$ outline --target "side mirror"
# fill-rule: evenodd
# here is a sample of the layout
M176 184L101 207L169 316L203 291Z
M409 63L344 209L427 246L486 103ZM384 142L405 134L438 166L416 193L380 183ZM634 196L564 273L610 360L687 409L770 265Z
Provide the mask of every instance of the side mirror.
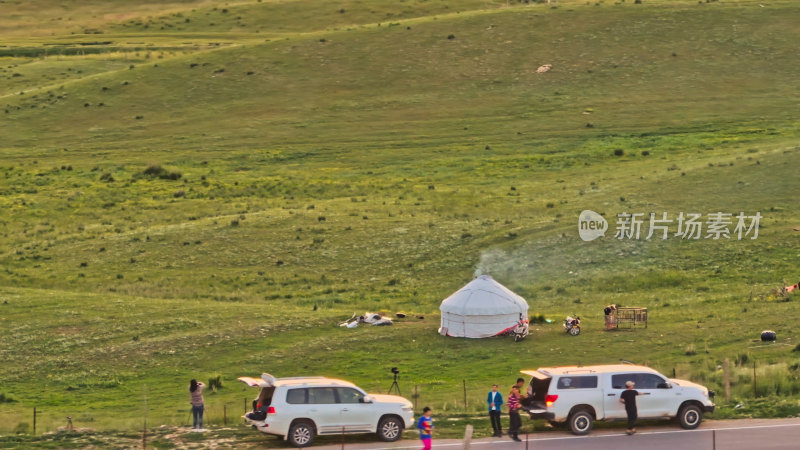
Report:
M371 396L367 395L360 399L360 403L373 403L374 401L374 400Z
M663 382L658 384L657 388L662 389L671 389L672 387L672 385L671 384L667 382Z

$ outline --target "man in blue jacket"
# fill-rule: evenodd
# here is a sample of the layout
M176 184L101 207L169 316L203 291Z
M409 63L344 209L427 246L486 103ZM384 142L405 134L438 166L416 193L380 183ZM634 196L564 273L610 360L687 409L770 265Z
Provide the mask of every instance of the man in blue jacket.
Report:
M488 395L487 400L492 427L494 431L494 437L502 437L501 416L501 407L503 404L503 400L502 396L498 391L498 387L495 383Z

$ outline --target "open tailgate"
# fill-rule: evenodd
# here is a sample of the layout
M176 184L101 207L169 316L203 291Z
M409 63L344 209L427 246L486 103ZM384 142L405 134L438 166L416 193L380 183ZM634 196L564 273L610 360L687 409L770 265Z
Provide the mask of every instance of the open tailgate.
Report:
M249 386L254 387L270 387L274 386L276 379L271 375L267 373L261 374L261 378L245 377L239 377L238 380L243 382Z

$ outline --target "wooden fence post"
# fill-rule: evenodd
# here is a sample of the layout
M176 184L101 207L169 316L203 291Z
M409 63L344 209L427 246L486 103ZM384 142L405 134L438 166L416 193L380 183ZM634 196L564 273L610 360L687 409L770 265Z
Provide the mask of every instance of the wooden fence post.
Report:
M725 358L723 365L724 390L724 393L726 402L730 400L730 363L729 358Z
M417 410L418 396L419 398L418 391L418 385L415 384L414 389L414 397L413 395L414 403L414 409L415 411Z
M467 407L467 398L466 387L466 383L465 379L462 379L463 387L464 408L464 409L466 413Z

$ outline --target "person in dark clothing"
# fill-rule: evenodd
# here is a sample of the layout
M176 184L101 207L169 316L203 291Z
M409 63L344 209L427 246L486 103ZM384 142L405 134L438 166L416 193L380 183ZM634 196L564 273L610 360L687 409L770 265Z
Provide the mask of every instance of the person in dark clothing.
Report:
M605 322L605 328L607 331L615 328L615 318L613 313L615 312L617 308L615 304L611 304L604 308Z
M620 402L625 405L628 421L626 434L631 435L637 431L634 428L637 417L637 412L636 397L641 394L633 388L635 384L633 381L626 381L626 389L620 396Z
M501 414L501 407L503 403L502 395L498 391L498 387L495 383L488 395L487 400L492 427L494 432L493 437L502 437Z
M520 398L519 389L515 384L511 389L508 399L509 417L510 421L509 426L509 435L514 441L521 442L518 436L518 433L521 426L521 420L519 412L520 406Z

